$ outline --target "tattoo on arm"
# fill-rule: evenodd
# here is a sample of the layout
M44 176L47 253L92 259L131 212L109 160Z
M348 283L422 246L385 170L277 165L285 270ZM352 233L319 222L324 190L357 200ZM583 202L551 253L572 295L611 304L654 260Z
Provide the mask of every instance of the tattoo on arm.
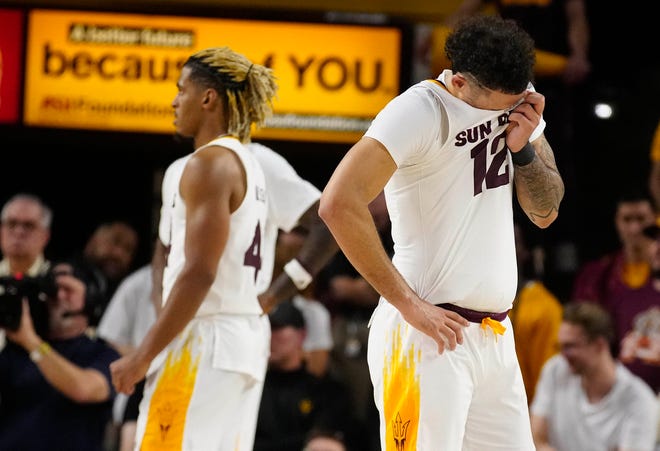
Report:
M536 159L527 166L515 166L515 181L519 202L528 216L534 223L552 216L558 212L559 205L564 195L564 185L557 168L553 152L546 139L542 137L533 143L536 153Z

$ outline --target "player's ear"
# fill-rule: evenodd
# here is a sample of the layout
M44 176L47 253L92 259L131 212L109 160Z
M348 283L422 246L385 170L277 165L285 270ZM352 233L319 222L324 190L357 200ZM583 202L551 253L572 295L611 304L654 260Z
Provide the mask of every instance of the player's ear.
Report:
M207 89L204 93L202 99L202 101L203 105L207 106L211 104L217 97L217 93L215 90L211 89Z
M452 83L458 87L458 88L462 88L466 83L467 85L467 79L459 72L453 74L451 79Z

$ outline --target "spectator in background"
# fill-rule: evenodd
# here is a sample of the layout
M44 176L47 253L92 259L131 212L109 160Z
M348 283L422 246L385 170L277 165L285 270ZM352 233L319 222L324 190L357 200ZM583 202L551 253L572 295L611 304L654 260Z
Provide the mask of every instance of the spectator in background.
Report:
M138 244L138 234L134 227L123 221L117 221L101 223L94 231L86 243L82 255L74 257L74 261L88 271L90 277L94 278L98 287L98 292L92 294L96 299L91 308L93 309L90 316L90 326L95 327L97 326L108 304L121 280L128 274L132 266Z
M644 298L648 298L653 302L642 302L638 300L636 307L637 312L633 318L629 327L621 337L620 358L631 371L644 379L656 393L660 394L660 226L653 224L643 230L644 235L649 239L648 254L651 270L651 294L646 293Z
M52 211L39 197L25 193L15 195L6 202L2 208L0 215L1 224L0 231L0 249L3 257L0 263L0 275L10 275L19 273L30 276L44 275L48 270L51 264L46 260L44 253L50 239L50 230L53 216Z
M86 244L84 251L85 257L102 271L109 283L109 295L113 294L120 281L127 275L131 268L138 244L138 235L134 227L123 221L114 221L98 225Z
M621 245L620 249L599 259L586 263L576 277L572 300L587 301L599 303L611 316L614 322L615 337L614 354L618 356L618 345L627 333L634 328L634 320L637 315L655 306L660 305L660 291L654 287L649 254L650 245L648 236L655 238L654 225L655 217L651 199L641 192L623 195L616 204L615 223ZM659 383L658 370L640 362L631 362L627 366L633 373L641 377L657 392Z
M50 263L45 256L45 251L50 239L53 212L38 196L26 193L18 193L12 197L4 204L0 213L0 250L2 254L2 260L0 260L0 276L12 276L18 274L26 275L32 277L45 275L50 267ZM5 346L5 333L0 329L0 350Z
M272 331L269 364L260 405L254 451L288 451L302 449L306 437L313 429L327 429L341 431L345 436L349 436L349 428L353 427L350 393L345 387L329 377L319 378L305 370L303 343L307 331L302 312L290 302L282 302L269 315Z
M518 267L518 287L517 292L510 315L516 341L516 351L526 391L528 404L532 401L536 385L544 363L558 351L557 336L562 316L562 306L560 302L544 285L541 280L536 278L530 251L524 238L522 229L517 222L514 229Z
M149 328L155 320L156 313L151 297L151 265L144 265L124 278L115 292L97 329L97 333L115 347L123 355L127 354L135 349L141 342Z
M321 430L312 430L306 440L305 445L302 451L347 451L343 436L340 432Z
M576 300L582 300L605 303L611 298L618 297L615 290L626 291L639 289L650 281L650 268L647 252L648 243L643 234L644 228L656 222L652 202L648 195L642 192L624 192L616 202L614 219L614 223L620 244L619 249L598 259L585 263L580 269L575 279L571 299Z
M635 318L634 327L623 339L621 345L620 359L625 363L629 363L638 360L650 365L660 366L660 306L656 306L641 314ZM656 278L655 283L660 283Z
M650 150L651 170L649 176L649 189L654 201L654 206L657 214L660 215L660 120L659 120L652 139Z
M54 268L57 293L49 299L43 315L47 315L49 324L46 330L34 330L41 310L35 303L31 312L27 301L23 299L23 310L19 327L15 330L6 330L8 343L0 355L0 450L28 450L35 451L56 449L102 451L106 423L110 419L114 392L111 384L109 364L119 357L117 352L102 340L91 338L85 334L88 324L88 317L81 313L84 309L86 286L75 268L68 264L58 264Z
M631 373L613 358L611 351L614 333L610 315L597 304L589 303L572 303L565 306L558 337L561 354L550 359L544 367L531 408L532 431L538 451L554 450L559 451L591 450L598 451L621 450L652 451L655 444L658 420L658 403L652 390L639 378Z

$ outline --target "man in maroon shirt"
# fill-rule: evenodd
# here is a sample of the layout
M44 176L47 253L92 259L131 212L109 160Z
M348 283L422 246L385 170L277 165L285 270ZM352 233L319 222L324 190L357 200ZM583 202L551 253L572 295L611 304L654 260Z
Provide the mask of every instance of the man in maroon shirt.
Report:
M635 318L654 307L660 306L660 257L657 263L658 270L657 281L652 277L651 262L649 252L649 237L656 237L653 226L655 216L650 198L643 195L630 195L618 201L615 217L615 223L622 246L620 250L584 265L575 281L572 300L578 301L589 301L598 303L610 313L614 321L616 335L615 343L620 343L624 336L634 328ZM656 393L660 390L660 368L650 365L638 360L627 363L629 369L647 382ZM614 353L617 357L620 349L614 349Z

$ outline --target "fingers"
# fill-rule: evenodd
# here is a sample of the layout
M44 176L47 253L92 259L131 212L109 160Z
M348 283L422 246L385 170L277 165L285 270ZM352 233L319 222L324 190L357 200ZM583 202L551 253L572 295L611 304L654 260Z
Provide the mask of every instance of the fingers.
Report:
M57 276L57 283L64 288L72 290L79 290L84 289L84 282L77 278L71 275L66 274L62 274Z
M457 345L457 336L455 332L450 328L444 325L439 331L442 339L445 345L445 348L449 348L449 350L454 350Z
M519 123L523 119L528 121L535 127L539 122L544 110L545 102L545 97L537 92L528 92L524 99L524 101L514 108L509 117L510 122Z
M438 345L438 353L441 354L444 352L445 348L445 343L442 336L440 336L440 340L436 338L435 340Z
M57 282L58 288L63 290L73 296L84 296L86 287L83 281L73 276L65 274L57 275Z
M514 111L510 113L509 118L510 125L507 129L507 133L506 142L508 147L514 152L521 150L529 140L531 135L540 122L541 116L537 114L533 106L527 103L523 103L517 107Z
M463 343L463 334L462 329L468 326L469 322L464 318L455 312L444 310L444 323L437 329L438 337L434 339L438 344L438 349L440 354L446 349L452 350L456 349L456 346Z
M523 104L527 104L531 105L537 114L541 115L544 109L545 101L545 97L541 94L537 92L530 92L525 96L525 100Z
M413 309L408 317L405 317L406 321L427 335L437 343L438 351L441 355L446 349L453 350L459 345L463 343L463 329L471 324L467 320L457 313L432 304L422 300L418 305L419 309Z
M120 382L113 382L115 389L118 393L123 393L127 395L131 395L133 393L134 389L134 385L126 384L124 384Z
M446 315L449 321L446 324L454 335L458 344L463 344L463 329L469 325L468 321L457 313L456 312L448 311Z
M452 311L446 310L446 316L461 327L466 327L469 325L469 321L457 313Z
M536 127L540 121L540 114L536 110L533 105L527 103L523 103L516 108L510 115L509 118L510 122L513 122L519 124L523 121L529 122L532 126Z
M22 301L22 314L30 314L30 311L29 302L27 298L23 298Z
M113 377L112 379L113 387L114 385L116 391L122 393L129 395L133 393L135 388L135 384L124 382L118 377Z
M634 356L636 351L637 338L629 334L624 339L622 342L621 349L619 357L624 363L628 363L634 360Z
M130 396L131 395L134 393L135 387L134 385L130 385L129 387L124 387L124 389L120 391L125 394Z

